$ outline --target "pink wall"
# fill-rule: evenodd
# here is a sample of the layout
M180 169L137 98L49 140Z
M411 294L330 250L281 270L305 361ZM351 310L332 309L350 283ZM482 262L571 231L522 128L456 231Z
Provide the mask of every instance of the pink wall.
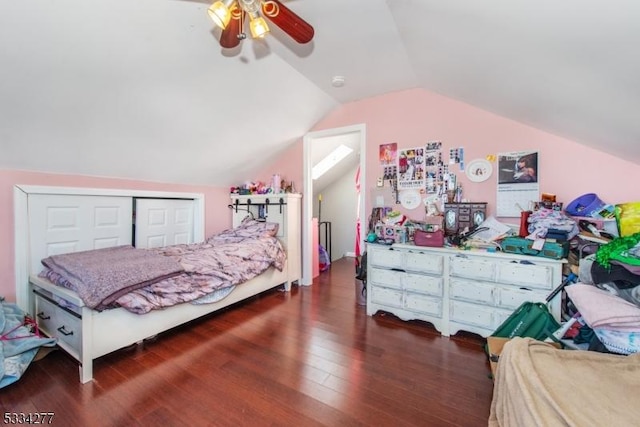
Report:
M224 188L197 186L192 186L114 179L99 178L82 176L63 175L7 170L0 170L0 235L2 239L0 246L0 296L4 297L9 301L15 301L14 248L14 211L13 188L15 184L72 187L126 189L177 192L202 193L205 195L205 235L209 235L227 228L231 226L231 217L227 208L229 201L228 189Z
M612 204L640 200L640 187L631 183L640 181L640 166L579 144L518 123L454 100L420 89L414 89L367 99L347 104L335 110L313 128L313 131L365 123L367 140L366 177L367 188L371 188L382 171L378 158L378 146L384 143L397 142L399 148L419 147L432 140L442 140L444 160L448 161L448 148L464 147L466 162L501 152L528 150L539 150L539 161L540 191L556 194L559 201L567 204L582 194L594 192L604 201ZM495 175L483 183L472 183L462 172L457 171L458 180L462 183L465 199L488 202L490 214L495 213L496 193ZM366 199L366 212L370 212L373 202ZM405 212L418 220L417 210ZM363 193L367 199L369 191L365 189Z
M279 159L272 163L262 170L256 173L257 179L269 185L273 174L277 173L288 183L293 181L296 193L301 193L303 189L303 170L302 166L303 148L302 142L295 143L290 146L281 154Z
M640 181L640 166L573 142L512 121L454 100L419 89L414 89L380 96L347 104L335 110L317 124L312 131L365 123L367 139L366 178L367 188L362 190L366 198L366 212L370 212L373 203L368 198L368 190L382 172L378 162L378 145L396 141L400 148L419 147L431 140L442 140L445 154L449 148L464 147L466 161L501 152L525 150L539 150L540 192L554 193L566 204L582 194L593 192L606 202L615 203L640 200L640 187L633 184ZM230 227L230 217L226 209L228 202L228 188L188 186L123 180L0 170L0 234L3 240L0 246L0 295L14 301L13 185L18 184L103 188L127 188L139 190L197 192L206 194L206 235ZM302 138L284 153L279 160L255 174L255 178L268 181L273 173L280 173L285 179L294 181L297 191L302 191ZM458 178L463 185L465 199L488 202L490 214L495 210L496 187L494 178L482 183L470 183L462 173L458 173ZM416 216L416 210L407 212L408 216Z

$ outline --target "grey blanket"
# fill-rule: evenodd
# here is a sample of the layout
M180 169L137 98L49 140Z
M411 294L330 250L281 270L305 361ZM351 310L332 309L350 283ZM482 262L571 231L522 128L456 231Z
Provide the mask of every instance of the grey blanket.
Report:
M71 288L76 291L87 307L98 310L102 310L109 307L121 296L131 291L179 274L184 271L183 267L173 258L161 255L145 249L137 249L128 245L101 249L57 255L51 256L42 260L43 265L66 279L69 283Z

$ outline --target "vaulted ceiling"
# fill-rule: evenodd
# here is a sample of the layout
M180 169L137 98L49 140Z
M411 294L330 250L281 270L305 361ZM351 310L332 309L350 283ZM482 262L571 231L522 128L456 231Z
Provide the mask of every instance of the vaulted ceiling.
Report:
M208 0L112 0L103 2L82 0L1 0L0 9L0 168L46 171L180 183L224 186L244 181L259 166L305 134L316 122L341 104L404 89L421 87L640 164L640 121L635 117L640 108L640 57L637 53L640 36L640 2L629 0L539 0L535 1L493 0L282 0L289 8L316 28L313 42L299 46L272 25L272 34L262 41L244 40L237 49L221 49L217 40L219 33L207 16ZM330 82L335 75L345 76L345 86L337 89Z

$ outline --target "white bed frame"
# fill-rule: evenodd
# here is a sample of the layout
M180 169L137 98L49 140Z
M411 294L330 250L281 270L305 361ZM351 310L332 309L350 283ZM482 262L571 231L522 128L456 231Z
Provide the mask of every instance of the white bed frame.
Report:
M140 315L134 314L122 308L98 312L86 307L75 292L55 286L37 276L40 269L38 260L31 259L52 251L60 253L60 246L53 245L48 241L46 230L38 230L30 217L44 214L33 209L46 208L47 204L30 203L29 195L41 194L58 195L63 196L71 194L84 197L90 206L97 195L103 197L105 193L115 197L135 197L139 193L126 190L100 190L17 186L14 193L16 205L16 292L17 298L27 313L33 313L44 333L58 338L58 345L80 362L80 380L83 384L93 379L93 360L97 358L218 310L283 284L286 291L290 290L292 282L301 279L300 234L300 195L288 194L269 199L271 213L267 219L280 224L279 237L287 251L287 262L282 272L272 267L259 276L238 286L226 297L218 302L204 305L182 304ZM204 195L153 192L153 196L192 199L196 205L194 225L197 242L202 240L204 225ZM249 203L251 212L258 212L258 206L266 201L264 196L241 196L231 198L237 209L232 209L233 223L237 223L249 213L241 207ZM58 297L79 307L75 309L66 308L57 303ZM79 233L83 234L81 221L75 225L80 228ZM74 247L66 252L87 249ZM110 239L113 245L123 243ZM25 269L29 278L24 281ZM94 230L86 230L90 235Z

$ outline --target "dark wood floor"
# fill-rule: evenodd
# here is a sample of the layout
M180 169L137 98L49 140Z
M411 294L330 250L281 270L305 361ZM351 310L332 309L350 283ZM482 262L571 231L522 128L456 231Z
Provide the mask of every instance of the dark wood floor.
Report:
M366 316L365 308L355 304L353 259L346 258L336 262L309 287L294 287L291 293L274 290L239 305L163 334L152 341L102 357L94 365L94 381L85 385L79 384L77 363L62 351L54 351L43 359L33 363L17 383L0 390L0 406L4 412L54 412L53 424L62 426L201 425L240 426L357 426L486 426L492 390L488 364L481 347L482 339L471 335L443 338L425 322L402 322L390 315Z

